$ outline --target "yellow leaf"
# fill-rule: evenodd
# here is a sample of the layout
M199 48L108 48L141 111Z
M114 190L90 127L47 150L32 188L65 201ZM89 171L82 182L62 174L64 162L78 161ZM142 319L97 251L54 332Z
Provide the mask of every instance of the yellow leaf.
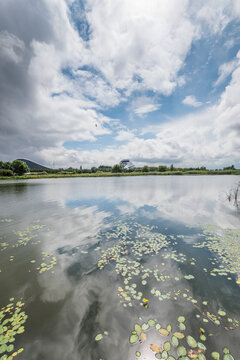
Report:
M156 345L152 344L151 343L150 348L153 352L160 353L162 352L162 348Z

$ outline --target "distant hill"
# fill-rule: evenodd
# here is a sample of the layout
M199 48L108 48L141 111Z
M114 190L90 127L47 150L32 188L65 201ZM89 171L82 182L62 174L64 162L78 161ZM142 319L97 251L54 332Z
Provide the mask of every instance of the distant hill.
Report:
M18 159L16 160L20 160L26 163L30 170L49 170L49 168L41 165L32 161L25 159Z

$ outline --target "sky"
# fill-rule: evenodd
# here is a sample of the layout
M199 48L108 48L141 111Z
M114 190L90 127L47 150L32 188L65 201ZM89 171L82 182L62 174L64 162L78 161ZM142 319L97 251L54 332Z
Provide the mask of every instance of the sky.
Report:
M220 168L231 165L240 168L240 0L234 0L74 0L0 0L0 160L11 161L17 158L26 158L54 168L71 166L76 168L115 164L128 157L136 166L173 165L177 167L189 167L206 166L210 168Z

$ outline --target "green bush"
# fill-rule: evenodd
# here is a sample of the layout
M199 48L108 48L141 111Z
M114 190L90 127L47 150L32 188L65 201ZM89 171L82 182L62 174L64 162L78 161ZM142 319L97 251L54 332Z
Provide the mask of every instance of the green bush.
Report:
M14 160L12 163L11 167L14 173L18 175L23 175L25 173L30 171L29 168L26 163L20 160Z
M14 174L12 170L8 169L0 169L0 176L13 176Z
M115 173L121 173L123 170L122 166L118 164L114 165L112 168L112 172Z
M143 166L142 171L143 172L149 172L149 167L147 166Z
M158 167L158 171L160 172L164 172L169 170L168 169L167 166L161 165Z

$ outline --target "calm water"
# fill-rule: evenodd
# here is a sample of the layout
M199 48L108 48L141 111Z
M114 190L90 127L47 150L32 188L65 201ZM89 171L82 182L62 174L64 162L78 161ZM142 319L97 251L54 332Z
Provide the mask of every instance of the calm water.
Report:
M229 348L234 359L240 359L240 331L238 326L240 321L240 286L237 282L240 276L240 254L239 250L240 228L240 213L233 203L226 200L226 194L240 179L234 176L144 177L126 178L83 178L30 180L23 182L0 182L0 307L9 306L13 313L16 308L16 302L21 301L20 307L28 316L21 332L13 335L14 350L8 351L2 347L2 357L6 352L9 356L23 346L24 350L16 359L33 360L101 360L125 360L166 358L170 355L178 358L175 346L166 354L151 350L151 344L162 347L176 331L192 336L206 346L207 350L200 352L199 347L194 347L190 357L197 351L210 359L213 351L220 353L221 359L223 346ZM168 326L170 335L164 337L159 330ZM8 331L0 327L0 352L4 339L1 333ZM130 344L129 339L131 335L139 337L140 341ZM136 323L141 326L141 330L131 334ZM190 350L185 338L178 343ZM185 316L185 321L180 325L178 316ZM204 247L194 246L205 242ZM10 316L6 310L5 319ZM147 329L149 320L151 326Z

